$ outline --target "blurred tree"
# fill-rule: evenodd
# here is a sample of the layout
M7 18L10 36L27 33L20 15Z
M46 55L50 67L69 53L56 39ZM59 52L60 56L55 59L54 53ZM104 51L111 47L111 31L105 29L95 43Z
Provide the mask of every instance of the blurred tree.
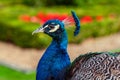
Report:
M97 5L109 5L119 3L119 0L74 0L74 4L76 4L78 6L84 6L82 7L86 6Z
M75 1L73 0L41 0L44 5L47 6L52 6L56 5L54 6L63 5L67 5L65 6L71 5L75 5Z
M106 5L119 4L120 2L120 0L0 0L1 3L8 4L23 4L29 6L63 6L61 5L70 6L81 6L82 7L96 5Z
M82 7L87 6L94 5L98 5L101 4L99 5L103 4L102 5L106 4L104 5L109 4L107 5L111 4L109 5L119 3L119 0L41 0L41 3L46 6L57 6L61 5L72 6L84 6Z
M22 0L22 3L29 6L40 6L41 3L40 2L42 1L38 0Z

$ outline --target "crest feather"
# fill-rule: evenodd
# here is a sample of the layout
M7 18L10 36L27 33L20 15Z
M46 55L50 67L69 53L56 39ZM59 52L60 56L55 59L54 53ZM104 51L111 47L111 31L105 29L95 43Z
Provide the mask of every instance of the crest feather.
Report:
M66 25L64 26L68 26L74 24L74 20L72 16L65 18L62 22Z
M79 34L80 30L80 21L75 12L73 11L71 11L72 16L67 18L62 21L63 22L65 26L73 25L73 23L76 27L74 32L74 36L77 36Z

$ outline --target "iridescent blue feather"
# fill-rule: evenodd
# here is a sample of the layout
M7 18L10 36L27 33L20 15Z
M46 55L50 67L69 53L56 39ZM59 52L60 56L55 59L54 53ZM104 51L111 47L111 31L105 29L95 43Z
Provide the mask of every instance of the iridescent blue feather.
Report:
M74 32L74 36L77 36L79 34L80 30L80 21L75 12L73 11L71 11L73 18L74 19L76 28Z

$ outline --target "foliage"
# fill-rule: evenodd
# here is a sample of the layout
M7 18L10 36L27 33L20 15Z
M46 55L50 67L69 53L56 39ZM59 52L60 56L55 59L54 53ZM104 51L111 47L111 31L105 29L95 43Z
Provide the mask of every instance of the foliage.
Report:
M35 73L26 74L21 72L16 71L7 67L1 66L0 64L0 80L35 80Z
M60 5L64 6L62 5L67 6L79 6L83 7L88 6L101 5L108 5L115 4L120 2L119 0L21 0L23 3L24 4L31 6L37 6L35 5L40 6L42 5L47 6L62 6Z
M1 32L0 30L1 37L0 35L0 40L10 42L22 47L26 47L29 48L30 47L43 48L48 45L50 40L47 38L42 34L38 36L39 35L32 36L32 31L34 30L30 29L27 29L27 27L31 27L29 26L19 26L19 24L16 28L16 26L9 25L11 24L0 23L1 27ZM25 27L26 27L26 28L22 28Z
M46 6L53 6L66 5L67 6L74 5L74 0L55 0L49 1L51 0L41 0L42 3Z
M41 1L39 0L22 0L22 4L24 4L30 6L41 6Z
M62 5L67 6L79 6L84 7L88 6L101 5L109 5L118 4L119 6L120 1L118 0L0 0L1 3L2 1L2 3L11 5L14 4L21 4L29 6L48 6L46 7L53 6L64 6Z
M31 34L34 29L35 28L28 28L35 25L31 24L25 24L28 26L23 25L25 26L21 25L13 26L9 24L1 23L0 22L1 28L1 32L0 30L1 37L0 35L0 40L14 43L15 44L22 47L28 47L43 48L48 45L51 40L50 37L47 36L43 34L36 35L32 36ZM80 32L79 36L75 37L73 35L73 31L74 29L73 28L75 27L67 28L67 31L69 35L69 42L79 43L87 38L94 37L96 37L108 35L119 31L120 30L120 26L116 26L114 23L114 21L108 20L107 21L99 22L94 21L93 23L85 24L81 25L81 34Z
M83 7L88 6L101 5L109 5L119 3L119 0L75 0L75 2L74 3L79 6Z
M51 7L51 9L47 8L48 7L33 8L20 5L15 5L13 6L5 6L1 8L0 15L0 31L1 37L0 35L0 40L13 43L21 47L25 47L30 48L28 47L40 48L40 49L45 47L48 46L51 40L51 38L46 35L41 33L39 34L33 35L31 34L34 30L40 26L40 24L34 22L36 16L37 17L40 10L41 13L41 11L47 16L51 19L50 15L53 15L57 13L58 13L63 16L64 12L68 17L70 14L71 9L73 9L72 7ZM88 7L87 9L83 8L76 8L74 7L74 10L80 18L81 20L81 33L76 37L73 36L73 35L74 26L68 27L67 30L69 38L69 42L72 43L79 43L88 38L92 37L96 37L108 35L117 32L119 32L120 28L119 20L117 14L119 14L120 12L119 8L116 6L110 6L112 7L104 6L99 6L95 7ZM109 16L110 15L113 14L113 19L110 19ZM26 22L22 21L21 18L26 20ZM59 9L57 12L56 10L59 8ZM111 7L113 8L111 11ZM53 13L55 13L54 14L50 14ZM106 10L103 9L105 8ZM114 17L115 14L115 19ZM43 18L38 18L41 19ZM22 18L21 16L22 14ZM56 16L52 16L54 17ZM23 17L24 16L26 17ZM44 16L43 17L44 19Z

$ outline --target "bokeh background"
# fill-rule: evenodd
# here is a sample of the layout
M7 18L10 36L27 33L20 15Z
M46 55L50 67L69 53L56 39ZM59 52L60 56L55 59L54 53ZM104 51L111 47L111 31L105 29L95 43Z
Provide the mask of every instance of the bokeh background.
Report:
M81 25L81 29L80 34L76 37L73 36L74 29L75 27L74 26L66 27L67 32L68 34L69 42L68 51L72 62L78 55L83 54L89 52L103 51L107 51L118 52L120 51L120 11L119 4L120 6L120 0L0 0L0 80L35 80L35 70L37 63L42 55L45 49L49 44L51 40L52 39L48 36L42 33L33 35L32 34L33 31L45 22L50 19L57 19L61 20L61 21L70 16L71 16L71 10L75 11L78 16L80 20Z

